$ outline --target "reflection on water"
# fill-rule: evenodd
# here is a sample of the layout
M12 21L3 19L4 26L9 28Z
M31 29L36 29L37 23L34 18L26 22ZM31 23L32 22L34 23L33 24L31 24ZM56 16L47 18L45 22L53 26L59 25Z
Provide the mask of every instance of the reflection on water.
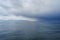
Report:
M51 24L47 23L40 21L42 22L36 22L22 21L0 21L0 40L60 40L60 26L59 28L60 25L58 24Z

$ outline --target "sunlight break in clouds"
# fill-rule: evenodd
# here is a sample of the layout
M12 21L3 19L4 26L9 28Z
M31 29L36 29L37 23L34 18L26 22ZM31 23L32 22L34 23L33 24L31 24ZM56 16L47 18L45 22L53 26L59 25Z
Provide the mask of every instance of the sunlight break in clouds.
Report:
M33 21L37 21L37 20L33 18L29 18L21 16L17 16L11 15L13 16L0 16L0 20L22 20Z

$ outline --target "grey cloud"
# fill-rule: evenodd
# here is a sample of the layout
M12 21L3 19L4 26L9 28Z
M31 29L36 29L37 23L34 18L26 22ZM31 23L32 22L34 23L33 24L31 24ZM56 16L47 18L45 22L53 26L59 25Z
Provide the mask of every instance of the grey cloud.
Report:
M60 0L0 0L0 7L2 7L4 9L2 10L3 12L2 12L4 14L6 13L6 14L9 14L9 15L25 15L25 16L37 16L37 15L43 16L44 15L52 14L48 12L57 11L58 10L59 11L60 10ZM3 10L5 10L5 12ZM3 12L4 12L4 13Z

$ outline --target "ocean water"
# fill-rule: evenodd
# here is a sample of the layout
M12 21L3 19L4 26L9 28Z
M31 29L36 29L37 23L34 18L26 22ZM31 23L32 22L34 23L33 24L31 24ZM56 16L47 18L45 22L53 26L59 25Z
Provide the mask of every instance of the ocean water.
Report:
M10 21L6 20L0 20L0 40L60 40L60 24L56 23L47 22L39 21L34 22L21 20L13 20L15 21L9 20Z

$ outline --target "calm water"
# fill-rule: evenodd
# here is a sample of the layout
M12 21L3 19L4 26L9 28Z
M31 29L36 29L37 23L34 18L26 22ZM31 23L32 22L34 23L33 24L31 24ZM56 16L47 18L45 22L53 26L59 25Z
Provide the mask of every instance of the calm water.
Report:
M39 22L35 22L23 21L0 21L0 40L60 40L60 25L58 24L51 23L51 24L47 22L41 22L43 21Z

